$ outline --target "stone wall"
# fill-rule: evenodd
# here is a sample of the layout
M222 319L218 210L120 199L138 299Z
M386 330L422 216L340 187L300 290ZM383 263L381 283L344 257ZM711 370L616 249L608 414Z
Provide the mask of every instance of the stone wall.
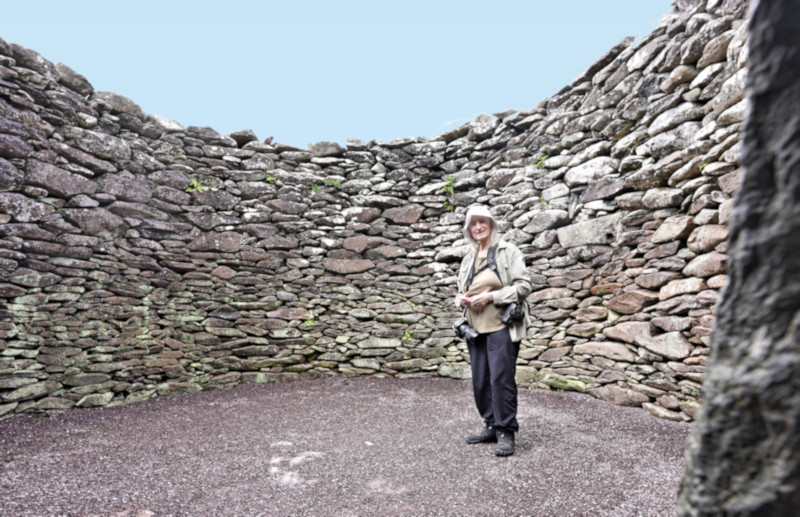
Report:
M636 44L624 39L560 92L530 110L486 115L433 139L411 138L382 142L316 143L305 149L258 139L249 129L223 136L208 127L190 127L146 113L131 100L109 92L96 92L86 78L23 47L0 40L0 415L118 404L160 395L252 383L342 375L469 377L467 347L453 336L455 273L465 251L460 233L467 205L487 203L525 254L536 287L530 298L533 326L519 353L518 380L524 386L582 391L616 404L640 406L661 417L690 421L698 406L716 300L726 281L727 223L739 174L739 133L745 110L746 1L680 1L654 32Z
M731 219L729 243L730 269L729 280L718 305L708 372L704 384L704 401L688 440L676 515L683 517L731 515L781 517L800 515L800 363L800 220L800 133L796 114L800 111L800 35L797 30L800 3L795 0L755 1L748 23L750 62L745 94L750 108L743 131L742 178Z

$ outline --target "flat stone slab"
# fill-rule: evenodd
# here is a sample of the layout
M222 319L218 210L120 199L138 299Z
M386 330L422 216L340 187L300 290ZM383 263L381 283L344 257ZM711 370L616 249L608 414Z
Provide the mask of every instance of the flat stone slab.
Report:
M520 389L516 455L496 458L492 444L466 445L463 437L481 428L468 379L332 379L273 384L250 384L224 390L168 396L118 407L76 410L47 418L16 416L0 422L0 507L9 515L557 515L634 516L646 509L649 515L674 515L688 424L659 419L638 408L615 406L583 394Z

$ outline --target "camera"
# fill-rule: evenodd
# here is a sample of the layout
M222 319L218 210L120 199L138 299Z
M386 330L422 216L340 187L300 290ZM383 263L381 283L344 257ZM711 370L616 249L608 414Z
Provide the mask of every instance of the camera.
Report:
M510 325L515 322L520 320L524 317L524 313L523 308L519 305L515 303L510 303L504 310L501 316L501 322L506 325Z
M467 318L461 317L455 321L455 323L451 326L456 335L465 339L468 343L473 343L475 339L478 335L478 332L469 325Z

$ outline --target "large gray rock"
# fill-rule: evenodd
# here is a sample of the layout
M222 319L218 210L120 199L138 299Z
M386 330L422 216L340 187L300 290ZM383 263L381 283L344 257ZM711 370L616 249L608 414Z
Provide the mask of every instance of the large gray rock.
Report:
M666 93L672 93L678 85L693 81L700 73L698 69L692 66L682 65L673 69L668 76L662 83L660 87L661 90Z
M592 244L605 244L614 242L621 231L620 222L624 215L620 212L611 215L600 217L587 221L581 222L558 228L558 239L563 247L568 248Z
M619 160L605 156L597 157L570 169L566 174L564 178L565 183L571 187L586 184L599 179L616 172L619 165Z
M331 157L343 155L345 151L338 143L332 142L323 142L310 143L308 146L308 150L314 157Z
M718 245L727 239L729 231L727 226L710 224L701 226L695 229L689 237L687 243L688 248L694 252L703 253L711 251Z
M626 346L618 343L604 342L589 342L583 344L577 345L573 348L573 352L579 354L598 355L610 358L617 361L634 362L637 357Z
M692 345L684 338L680 332L672 332L649 337L641 337L636 339L636 344L641 346L654 353L671 360L682 360L688 357L693 349Z
M702 126L701 122L689 121L681 124L673 129L658 134L649 140L646 144L651 154L657 158L662 158L673 152L689 147L693 143L695 136L700 130Z
M34 288L41 288L51 286L59 282L61 278L55 274L49 273L41 273L37 271L25 268L17 268L8 278L9 282L22 286Z
M169 219L169 215L161 210L145 204L123 201L116 201L108 206L108 210L113 213L122 217L129 217L143 219L152 219L166 221Z
M396 224L404 224L409 225L417 222L423 214L424 207L416 205L409 205L403 207L395 208L391 208L384 211L382 216Z
M42 397L57 390L61 387L59 383L47 380L27 385L16 389L1 396L4 402L15 402L34 399Z
M650 125L648 129L649 134L653 136L676 127L685 122L689 121L702 119L705 113L703 107L698 104L686 102L674 108L659 115Z
M645 207L653 210L680 206L684 198L682 191L678 189L664 188L655 188L647 191L643 196L642 201Z
M221 232L219 233L204 233L196 240L189 244L189 249L197 251L210 251L233 252L237 251L241 246L243 237L240 233L232 232Z
M98 189L97 185L89 179L69 172L54 165L36 160L29 160L27 166L25 179L26 183L47 189L52 194L61 197L67 198L79 194L94 194Z
M698 67L704 68L714 63L717 63L723 61L727 58L727 50L735 35L734 31L730 30L714 38L706 44L703 50L703 54L698 61Z
M715 113L719 114L740 101L744 98L744 92L745 82L747 75L747 69L743 68L726 80L723 84L720 93L712 100L711 105Z
M645 322L624 322L614 326L608 327L602 332L611 339L622 341L628 343L635 343L640 338L648 338L651 336L650 325Z
M49 61L33 50L27 48L12 42L11 46L13 57L16 61L18 65L35 71L54 82L58 80L59 75L53 63Z
M694 217L682 215L680 216L674 216L667 219L661 224L656 232L652 237L650 242L657 243L663 243L672 241L678 239L684 239L688 237L694 228Z
M0 213L11 215L15 221L22 222L35 222L54 212L54 207L31 199L21 194L6 192L0 192Z
M76 146L86 152L101 158L112 160L126 160L131 156L131 151L129 143L122 139L103 133L86 129L71 127L66 132L69 137L72 138Z
M660 289L659 294L660 301L685 294L695 294L707 289L707 285L701 278L689 278L677 279L671 281Z
M227 210L233 208L239 201L237 197L232 194L222 190L214 189L203 189L202 193L194 190L191 194L197 198L199 204L207 205L220 210Z
M627 406L640 406L641 404L649 402L650 398L648 396L628 388L624 388L619 386L610 385L587 390L591 395L616 405Z
M95 236L103 238L111 238L116 237L124 233L128 226L122 218L101 207L95 208L85 208L67 209L63 210L64 216L79 226L84 233L91 236Z
M138 178L133 178L120 175L111 174L107 174L102 177L100 183L102 191L112 195L121 200L142 203L146 203L151 199L153 194L151 185L149 181Z
M11 163L3 158L0 158L0 190L14 190L20 186L24 179L24 174Z
M705 278L720 274L727 273L727 255L713 251L712 252L698 256L691 260L683 270L682 273L687 276L691 276Z
M142 108L131 100L121 95L112 92L102 91L95 92L93 98L101 101L112 108L112 112L116 114L121 113L129 114L141 120L145 120L146 114Z
M562 226L569 221L568 212L563 210L536 210L532 215L528 223L523 229L524 232L531 234L536 234L546 230Z
M184 126L177 121L154 114L147 114L146 120L154 125L157 130L164 132L178 132L185 130Z
M90 95L95 91L93 87L86 77L76 72L68 66L62 63L56 63L55 67L58 74L58 81L72 90L84 96Z
M644 308L657 302L658 300L658 294L643 290L635 290L626 292L609 300L605 303L608 308L620 314L635 314L641 312Z
M469 140L478 141L491 137L495 129L500 123L499 119L493 117L486 114L479 115L467 125L469 129L468 136Z
M0 133L0 158L25 158L34 152L33 148L26 142L17 136Z
M800 111L800 39L795 22L800 18L800 4L794 0L769 0L756 3L750 23L750 64L747 93L752 106L745 128L743 160L745 171L732 218L730 241L730 281L717 309L717 320L712 337L714 345L704 387L705 398L688 443L686 468L680 487L678 514L682 516L721 515L794 516L800 513L800 411L800 305L800 256L797 241L800 215L796 184L800 175L800 145L795 118L785 116Z
M328 258L323 261L324 268L326 269L343 275L363 272L373 268L375 264L373 261L364 259L340 259Z

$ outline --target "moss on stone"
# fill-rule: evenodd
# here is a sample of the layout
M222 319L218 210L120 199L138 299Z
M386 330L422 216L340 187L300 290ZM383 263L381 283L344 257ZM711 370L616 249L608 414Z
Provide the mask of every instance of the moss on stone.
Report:
M567 378L563 376L550 372L541 372L538 378L538 381L556 390L573 391L584 393L586 392L586 385L581 381Z

